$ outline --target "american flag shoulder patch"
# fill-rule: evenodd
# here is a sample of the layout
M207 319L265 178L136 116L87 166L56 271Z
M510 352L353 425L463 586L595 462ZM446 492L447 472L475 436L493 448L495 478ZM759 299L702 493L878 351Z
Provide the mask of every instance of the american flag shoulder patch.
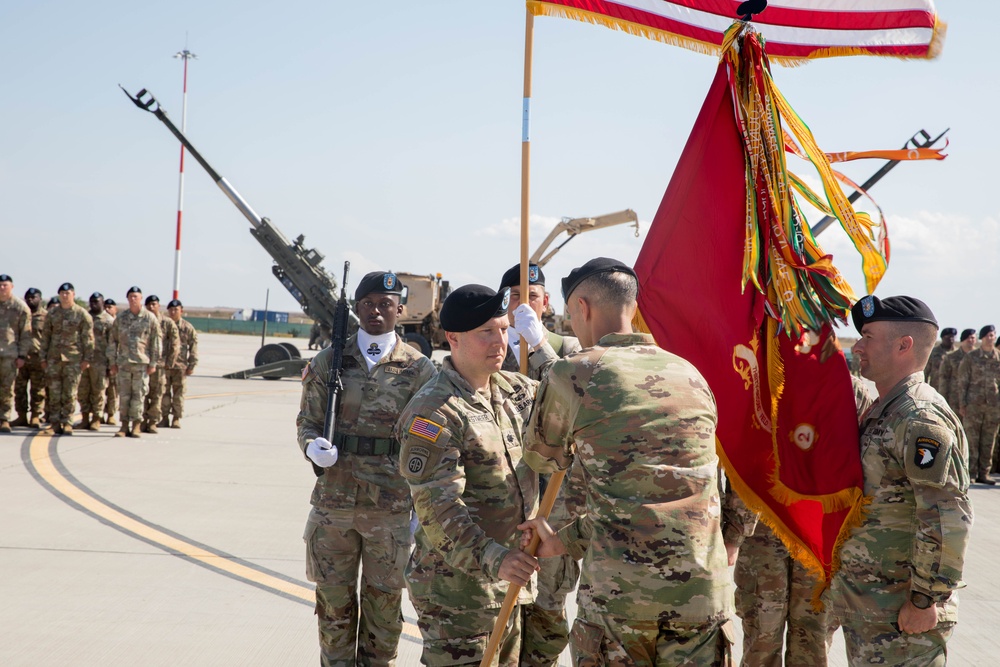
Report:
M408 431L411 434L426 440L430 442L435 443L440 436L443 426L427 419L418 416L414 418Z

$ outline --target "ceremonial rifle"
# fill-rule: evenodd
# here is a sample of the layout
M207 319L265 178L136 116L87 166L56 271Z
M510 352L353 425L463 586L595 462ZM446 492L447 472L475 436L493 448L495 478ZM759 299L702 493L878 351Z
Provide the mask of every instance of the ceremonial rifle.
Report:
M345 260L340 296L336 304L334 316L334 322L330 347L332 352L326 386L328 391L327 406L323 431L323 436L329 443L334 443L337 408L338 399L343 387L341 376L345 343L348 334L349 306L346 290L350 266L350 262ZM323 470L314 464L314 470L318 476L322 476Z

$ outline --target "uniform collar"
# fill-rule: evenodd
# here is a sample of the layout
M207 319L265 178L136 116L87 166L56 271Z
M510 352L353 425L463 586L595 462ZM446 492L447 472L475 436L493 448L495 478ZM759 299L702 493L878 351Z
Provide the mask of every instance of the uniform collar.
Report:
M464 399L468 402L482 401L482 395L475 391L465 379L455 368L449 355L443 360L441 371L458 390ZM499 372L494 372L490 377L490 391L493 403L502 400L502 396L512 394L515 390L508 380ZM498 396L498 389L501 395Z
M396 342L389 354L378 362L375 366L391 362L405 362L407 353L402 349L404 345L409 345L396 333ZM360 363L366 366L366 362L361 351L358 346L358 336L356 332L347 338L345 342L345 352L347 352Z
M906 392L912 387L924 381L923 370L914 373L906 377L895 385L886 396L884 400L880 398L876 399L867 415L867 419L877 418L881 416L886 407L890 405L894 400Z
M604 336L598 341L597 345L603 347L628 346L639 344L649 344L656 345L655 340L651 334L639 333L619 334L621 333L612 333Z

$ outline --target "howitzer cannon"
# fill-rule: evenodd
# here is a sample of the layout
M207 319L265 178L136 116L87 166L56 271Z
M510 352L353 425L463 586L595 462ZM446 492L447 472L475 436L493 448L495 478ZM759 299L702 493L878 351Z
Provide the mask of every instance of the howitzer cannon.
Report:
M314 248L305 248L303 234L290 243L281 231L266 218L261 218L235 188L210 165L188 139L172 122L157 100L144 88L135 96L120 86L125 94L137 107L154 115L168 128L205 170L213 180L251 224L250 233L273 259L272 272L275 276L301 306L304 313L332 330L337 306L336 281L322 266L324 255ZM255 355L255 368L230 374L224 377L237 379L260 375L269 379L298 376L305 364L297 348L289 344L265 344ZM352 321L357 322L356 314L349 310Z

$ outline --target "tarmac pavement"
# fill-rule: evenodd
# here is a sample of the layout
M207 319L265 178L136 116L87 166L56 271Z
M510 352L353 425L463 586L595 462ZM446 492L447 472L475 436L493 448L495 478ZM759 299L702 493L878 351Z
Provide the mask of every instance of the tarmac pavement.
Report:
M266 666L318 664L318 655L311 583L306 581L302 537L314 475L296 448L294 419L298 409L299 385L296 380L224 380L222 374L250 367L259 338L204 333L199 337L201 362L190 380L182 430L164 429L137 439L112 437L116 427L104 426L100 432L76 431L72 437L48 437L24 428L0 437L0 606L0 665L34 667L59 664L87 666L231 665ZM994 574L1000 534L992 532L1000 506L1000 489L974 485L971 494L977 516L966 566L967 589L961 592L960 622L949 648L951 665L992 665L1000 654L1000 636L991 630L1000 620L1000 579ZM400 645L399 667L418 666L420 643L412 608L406 602L404 635ZM829 664L845 667L842 635L838 633Z

